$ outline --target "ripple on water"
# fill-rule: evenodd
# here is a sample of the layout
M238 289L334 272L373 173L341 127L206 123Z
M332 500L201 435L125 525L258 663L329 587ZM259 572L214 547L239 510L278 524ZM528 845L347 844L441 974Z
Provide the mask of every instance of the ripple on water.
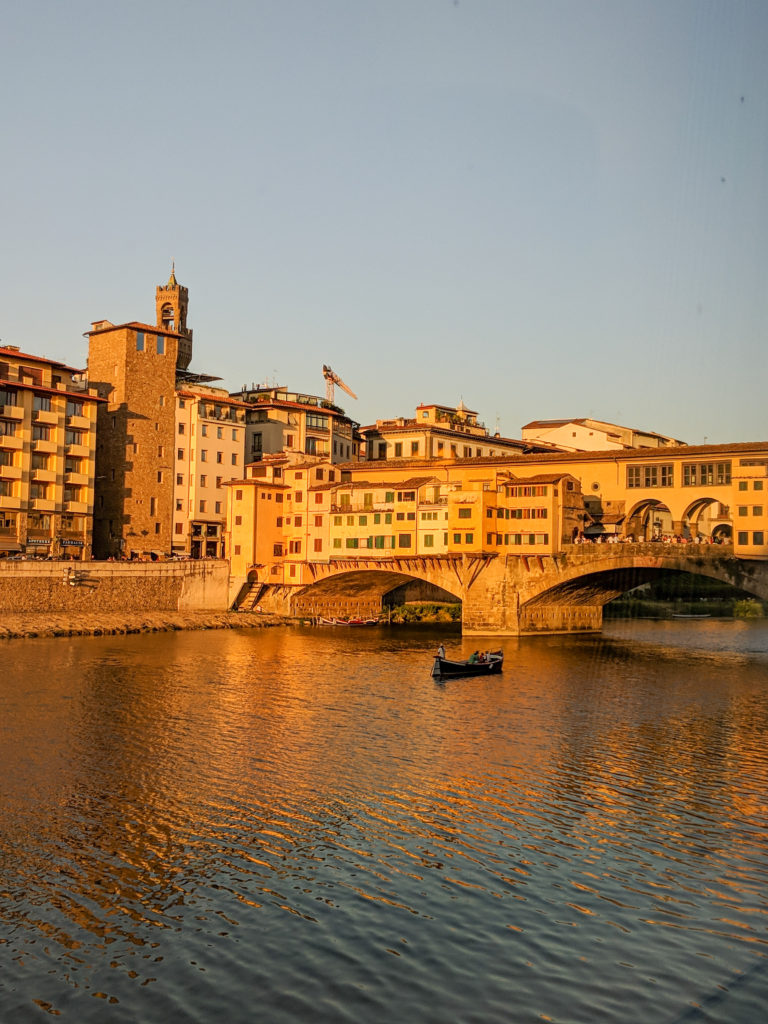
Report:
M423 670L432 642L421 634L357 638L339 640L299 631L258 637L235 634L65 641L78 656L55 661L48 642L6 648L9 683L0 695L0 915L5 988L0 991L0 1020L43 1012L78 1022L285 1021L606 1020L683 1020L690 1013L725 1024L741 990L744 1004L766 995L766 729L768 713L763 654L720 650L726 635L709 628L699 649L688 634L665 630L660 644L645 626L636 644L625 628L591 646L581 638L510 642L504 676L437 687ZM763 649L762 633L740 631L745 647Z

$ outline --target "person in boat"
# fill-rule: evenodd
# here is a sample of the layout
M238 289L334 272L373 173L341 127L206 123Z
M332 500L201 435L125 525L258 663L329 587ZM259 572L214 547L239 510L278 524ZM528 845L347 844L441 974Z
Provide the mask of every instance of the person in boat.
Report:
M444 644L441 642L437 650L437 657L443 659L446 657L446 652Z
M485 663L488 659L487 654L486 652L482 652L478 655L478 659L477 659L479 663Z
M474 664L478 662L479 658L479 651L475 651L468 657L468 664Z

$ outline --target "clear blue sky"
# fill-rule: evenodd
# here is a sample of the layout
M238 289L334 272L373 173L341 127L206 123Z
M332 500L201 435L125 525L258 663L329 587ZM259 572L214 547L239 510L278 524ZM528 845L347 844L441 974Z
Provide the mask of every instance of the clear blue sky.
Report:
M84 367L91 320L154 320L154 287L167 279L174 258L178 280L190 289L189 322L195 333L194 369L220 375L229 388L269 380L323 395L322 363L331 364L360 398L336 397L357 421L411 414L418 402L467 403L491 429L515 438L529 419L589 415L698 442L768 439L766 330L768 315L768 2L731 0L208 0L5 0L0 13L1 174L0 339Z

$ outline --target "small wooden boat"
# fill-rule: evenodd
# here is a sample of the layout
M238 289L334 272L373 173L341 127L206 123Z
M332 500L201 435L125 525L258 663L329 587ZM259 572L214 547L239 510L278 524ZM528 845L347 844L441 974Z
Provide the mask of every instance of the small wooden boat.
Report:
M435 657L432 670L432 676L436 678L456 678L468 676L475 676L501 673L503 665L503 651L497 651L489 652L483 660L475 660L469 659L461 661L455 661L438 656Z

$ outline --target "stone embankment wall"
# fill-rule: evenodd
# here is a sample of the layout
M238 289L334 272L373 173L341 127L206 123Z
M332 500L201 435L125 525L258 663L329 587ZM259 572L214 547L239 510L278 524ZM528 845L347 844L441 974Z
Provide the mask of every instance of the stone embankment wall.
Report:
M223 611L227 610L229 567L226 561L210 560L175 562L128 562L18 561L0 560L0 613L12 614L41 613L91 614L100 612L197 611Z

